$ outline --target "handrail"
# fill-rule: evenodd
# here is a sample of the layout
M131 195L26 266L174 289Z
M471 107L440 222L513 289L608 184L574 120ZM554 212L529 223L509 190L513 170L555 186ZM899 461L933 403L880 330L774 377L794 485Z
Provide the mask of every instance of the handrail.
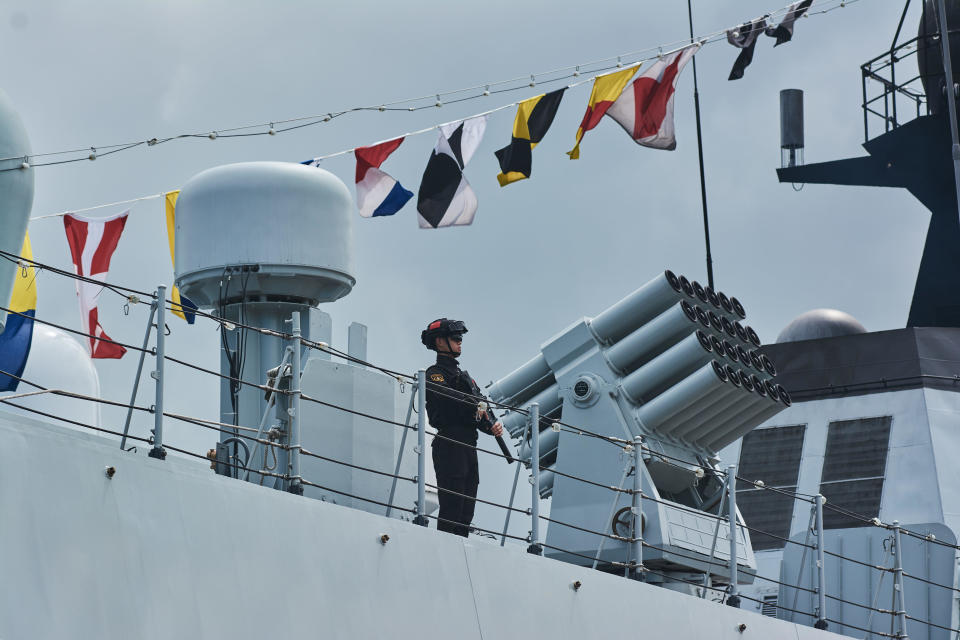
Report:
M44 412L10 402L12 400L46 394L64 395L78 399L124 406L122 403L57 389L39 389L39 390L4 396L0 396L0 403L9 404L30 412L113 435L123 435L119 431L98 427ZM639 542L644 547L657 550L663 548L643 540L623 537L603 531L594 531L575 525L544 516L539 516L539 520L559 526L568 527L595 534L604 539L613 539L627 544ZM960 550L959 546L937 540L931 536L901 529L897 523L887 524L875 519L858 516L867 524L880 527L928 542ZM885 572L898 571L905 577L945 589L956 591L956 587L941 584L931 580L908 574L901 569L870 565L854 558L824 550L825 554L846 561L852 562ZM387 506L409 513L415 513L414 509L404 508L389 503L314 483L304 478L302 483L309 487L315 487L379 506ZM306 450L302 450L303 455L314 457L338 464L388 477L394 477L411 482L415 479L322 456ZM610 568L625 568L628 573L661 575L671 580L677 580L676 576L663 574L636 561L607 563ZM847 600L831 594L823 594L826 598L882 614L891 614L890 610ZM850 623L826 618L822 613L818 616L816 612L802 612L777 604L776 608L803 614L814 620L821 620L854 628ZM782 494L789 495L796 500L811 502L809 497L783 491L756 481L748 481L750 485L758 489L775 490ZM477 498L477 502L532 516L531 511L500 504L494 501ZM166 415L217 430L219 423L164 413ZM960 629L952 629L934 622L904 614L906 619L935 628L960 632ZM165 445L169 450L193 457L206 460L206 455L171 446ZM291 480L291 475L276 473L266 470L257 470L256 473L283 480ZM761 579L807 592L816 592L816 590L798 585L786 585L779 581L758 576ZM557 547L541 542L541 546L579 557L589 558L582 554ZM508 534L504 537L514 540L529 542L531 539ZM427 485L441 492L456 494L450 490L432 485ZM849 514L847 510L831 505L823 505L827 508L831 508ZM645 494L643 498L656 502L663 501ZM128 436L133 439L151 443L151 439ZM38 386L31 381L18 377L21 381L33 386ZM226 462L228 466L243 469L242 465ZM699 588L704 588L702 583L689 583ZM745 600L756 600L748 596L739 594ZM488 532L488 530L478 527L473 528L478 531ZM631 494L632 490L618 489L624 493ZM721 565L722 563L711 561L709 565ZM504 536L503 532L490 532L489 533ZM271 446L281 446L274 443L262 442ZM428 515L432 519L439 520L438 516ZM677 557L685 557L686 554L679 553ZM898 560L897 567L902 566ZM612 490L617 488L607 487Z
M0 403L7 404L23 410L85 428L108 434L122 436L122 432L100 427L35 409L11 401L45 394L58 395L86 401L100 403L145 412L155 412L157 418L164 416L208 429L233 434L240 430L258 434L261 430L181 415L136 405L132 402L125 403L58 389L47 389L22 377L0 371L0 374L5 374L39 389L0 397ZM547 423L556 425L566 431L584 437L594 437L601 438L627 451L634 448L637 453L642 452L657 456L663 462L687 466L699 466L719 479L727 478L732 486L735 475L712 466L694 465L686 461L674 459L667 455L650 449L644 445L632 444L619 438L611 438L577 426L546 418L539 420L533 419L537 425ZM656 549L639 535L629 538L602 530L594 531L578 525L539 515L533 510L526 510L480 498L474 498L477 502L513 512L526 514L531 517L531 524L541 521L558 526L566 527L596 535L602 540L611 539L627 544ZM399 469L392 473L388 470L376 469L329 457L303 449L297 445L286 445L257 437L243 437L273 449L287 449L296 448L302 455L393 479L425 484L421 471L416 479L399 474ZM923 534L901 528L897 522L885 523L876 518L870 518L850 511L841 507L827 503L821 507L855 518L863 524L888 530L896 534L918 539L924 543L946 547L960 551L960 546L955 544L938 540L931 534ZM870 564L849 556L819 548L821 542L819 538L816 547L821 554L884 572L892 572L897 575L901 585L904 577L956 592L960 590L954 586L941 584L923 577L910 575L904 571L900 559L896 559L896 567L890 568ZM878 75L878 70L867 69L864 64L864 78L875 78L881 81L886 93L882 96L864 100L864 111L881 115L868 106L891 94L901 93L919 101L923 98L904 85L899 85ZM638 505L640 498L656 503L666 502L654 496L643 493L638 488L630 489L608 486L598 482L554 470L554 473L608 490L615 494L632 496ZM408 424L362 412L351 408L323 401L304 395L303 399L308 402L314 402L336 409L346 411L363 418L410 430L412 427ZM386 502L368 497L351 494L340 490L312 483L307 479L302 479L303 485L329 491L377 505L400 510L406 513L417 515L417 509L403 508L392 504L392 497ZM313 349L319 349L337 356L368 365L395 377L402 382L411 376L392 371L357 359L329 347L321 343L313 343L307 340L300 340L301 344ZM646 573L657 574L657 572L644 566L641 555L638 551L630 562L612 562L604 564L606 568L625 568L636 577ZM762 481L735 478L757 489L772 491L806 503L812 503L817 497L789 491L775 487L767 487ZM291 391L251 383L225 376L218 372L205 369L167 356L166 360L192 367L196 369L222 378L226 377L244 384L275 393L290 395ZM530 542L549 549L553 549L587 559L593 562L594 558L577 552L569 551L544 543L542 537L532 535L526 538L510 535L505 532L489 532L507 538ZM289 482L300 479L298 474L276 473L268 469L260 469L253 472L259 475ZM826 598L884 614L892 612L849 601L825 593L825 589L821 587L820 592L821 599ZM949 629L930 621L906 615L902 603L897 614L904 619L942 629ZM210 459L207 455L170 446L164 443L164 447L181 454L206 460ZM856 628L852 625L826 618L821 605L819 612L802 613L820 621L828 621ZM474 398L468 394L450 393L454 400L461 402L475 402ZM459 444L487 454L502 457L501 453L458 442ZM163 354L132 345L123 345L136 350L163 358ZM154 445L158 444L151 438L128 436L132 439ZM737 526L766 535L774 535L737 522ZM242 465L228 460L225 465L249 471L246 464ZM527 410L520 408L501 404L502 407L527 414ZM918 40L915 38L897 47L894 51L901 50ZM289 340L294 339L294 335L270 332L272 334ZM879 70L887 69L900 59L885 62ZM457 493L444 488L427 485L443 493ZM684 510L697 510L675 503L669 503L674 507ZM787 539L784 541L806 547L810 545ZM698 513L722 520L720 516L698 511ZM35 317L33 321L60 326ZM920 79L920 75L910 78L905 85ZM60 328L82 335L90 335L64 327ZM943 376L923 376L928 378L956 379ZM422 385L417 391L421 394L425 394L426 385ZM797 585L793 587L805 591L816 591ZM532 499L538 500L536 488L534 488ZM422 458L425 454L422 445L418 454ZM223 320L210 316L214 321L222 324ZM140 302L125 295L131 303ZM54 271L56 273L73 277L71 274ZM153 293L152 299L163 298ZM421 514L436 519L437 517L424 514L421 507ZM703 586L699 583L690 583L699 588ZM727 515L727 521L733 520L733 516ZM720 565L710 560L708 565ZM255 327L249 327L254 330L267 332ZM736 594L735 589L731 589L731 596ZM917 53L917 50L911 50L907 54ZM825 584L821 574L820 585ZM445 438L441 435L434 434L434 437ZM899 126L894 119L893 126ZM873 62L883 58L879 56ZM735 553L731 553L731 558L735 557ZM950 629L959 633L959 629ZM143 304L151 304L148 300ZM741 596L749 600L753 598Z
M905 81L898 81L896 75L896 64L920 52L920 35L898 45L896 41L899 35L903 17L901 23L890 49L866 62L861 65L861 75L863 100L861 106L864 111L864 141L870 141L870 114L883 120L885 133L901 126L897 97L901 95L914 105L917 118L921 113L921 108L926 102L925 92L914 90L911 85L922 79L919 73ZM867 86L870 80L880 83L882 90L878 95L869 98ZM883 114L869 107L882 99L884 107Z

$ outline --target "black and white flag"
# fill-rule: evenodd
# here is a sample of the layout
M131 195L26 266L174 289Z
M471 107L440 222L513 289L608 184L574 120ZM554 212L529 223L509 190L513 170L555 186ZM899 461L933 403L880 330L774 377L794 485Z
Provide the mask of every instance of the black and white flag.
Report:
M737 58L727 80L735 80L743 77L745 68L752 62L754 49L758 38L767 28L766 18L764 17L741 25L734 29L727 31L727 39L730 44L742 50Z
M768 26L765 32L767 36L776 38L775 47L790 41L792 38L795 21L804 15L812 4L814 0L801 0L803 1L793 3L789 8L784 18L778 26Z
M478 207L478 201L475 193L463 174L463 170L474 154L482 139L486 124L486 115L441 126L439 139L424 172L418 195L419 224L421 228L434 228L471 224Z

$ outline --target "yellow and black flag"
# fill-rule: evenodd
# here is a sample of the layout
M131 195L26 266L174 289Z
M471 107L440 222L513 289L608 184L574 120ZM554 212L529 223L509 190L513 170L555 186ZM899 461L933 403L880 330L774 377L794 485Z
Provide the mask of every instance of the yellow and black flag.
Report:
M566 88L567 87L520 102L514 123L511 144L495 152L501 168L501 173L496 176L501 187L530 177L532 161L532 149L542 140L553 121Z

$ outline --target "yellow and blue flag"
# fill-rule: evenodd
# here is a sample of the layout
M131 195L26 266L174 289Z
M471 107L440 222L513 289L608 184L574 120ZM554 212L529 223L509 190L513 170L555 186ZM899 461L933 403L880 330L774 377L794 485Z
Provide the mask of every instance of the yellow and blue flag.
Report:
M171 259L175 266L174 258L175 254L175 208L180 191L176 190L165 194L165 206L167 230ZM174 314L184 319L190 324L194 324L197 305L188 299L182 296L177 286L173 284L171 295L173 303L172 310Z
M32 342L32 332L36 310L37 298L34 266L28 262L18 267L9 307L12 312L8 314L5 330L0 335L0 391L15 391L24 370ZM24 239L21 255L24 259L32 261L33 257L28 232Z

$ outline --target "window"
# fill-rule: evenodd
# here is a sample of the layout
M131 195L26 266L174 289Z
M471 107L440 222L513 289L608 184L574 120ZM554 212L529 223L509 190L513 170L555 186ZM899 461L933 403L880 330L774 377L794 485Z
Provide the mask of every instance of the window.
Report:
M892 417L881 417L832 422L829 426L820 490L827 500L824 510L824 527L830 529L866 526L861 520L828 508L832 505L868 518L877 517L879 513Z
M805 425L757 429L744 436L741 448L738 475L751 481L760 480L768 487L780 488L792 492L796 490L805 429ZM737 491L737 504L748 527L753 548L758 551L783 548L785 542L779 538L788 538L793 514L794 500L787 495L741 483Z

